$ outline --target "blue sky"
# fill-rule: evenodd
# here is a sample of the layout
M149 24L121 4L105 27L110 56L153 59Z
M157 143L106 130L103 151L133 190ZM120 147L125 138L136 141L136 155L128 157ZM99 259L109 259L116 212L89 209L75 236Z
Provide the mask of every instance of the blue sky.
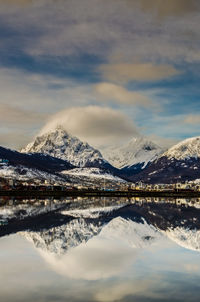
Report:
M199 135L200 113L199 99L200 91L200 34L199 21L200 5L197 0L168 0L163 7L162 0L55 0L0 0L0 144L15 148L20 148L31 140L42 129L49 130L57 124L62 123L69 132L97 147L107 144L120 144L139 134L145 135L159 143L167 146L185 138ZM96 129L96 133L90 129Z

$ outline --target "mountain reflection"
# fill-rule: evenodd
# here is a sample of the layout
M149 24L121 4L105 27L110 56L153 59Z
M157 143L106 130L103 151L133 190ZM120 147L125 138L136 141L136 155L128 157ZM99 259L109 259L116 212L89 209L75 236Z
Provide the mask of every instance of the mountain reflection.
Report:
M20 298L16 301L79 301L119 301L123 302L134 301L199 301L199 292L200 268L199 264L200 238L200 213L199 200L188 200L102 199L70 199L68 200L42 200L22 201L10 200L5 202L0 208L0 224L1 248L0 259L2 274L0 290L3 301L15 301L16 292ZM18 271L17 281L14 273ZM6 284L13 288L11 292ZM173 299L175 291L177 299ZM34 296L37 291L38 297ZM31 279L29 283L29 275Z
M117 205L116 200L105 200L99 199L92 202L90 200L66 201L38 201L30 205L26 203L14 204L7 204L0 208L0 236L7 235L13 233L20 232L38 248L43 251L58 255L62 255L79 246L85 244L93 238L104 239L126 245L135 249L142 248L154 244L163 238L169 238L185 248L200 251L200 210L199 201L191 200L182 200L159 202L152 200L147 202L145 199L136 200L121 200Z

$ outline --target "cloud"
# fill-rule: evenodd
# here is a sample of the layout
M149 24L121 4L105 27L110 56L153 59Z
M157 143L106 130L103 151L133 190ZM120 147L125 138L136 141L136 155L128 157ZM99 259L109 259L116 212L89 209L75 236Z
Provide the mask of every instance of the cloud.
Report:
M137 255L137 251L133 249L129 246L115 240L109 239L99 238L98 236L89 240L88 242L68 251L69 252L63 255L58 258L53 254L39 250L40 253L44 258L56 272L60 274L74 279L95 280L100 280L117 276L124 271L126 271L133 262L134 262Z
M105 107L93 106L87 106L85 107L73 107L59 112L52 116L44 127L41 131L41 135L42 134L54 128L58 125L62 125L68 132L80 138L81 140L86 141L90 144L96 147L103 145L115 143L129 139L133 136L138 135L138 131L132 120L127 116L119 111L109 108Z
M154 280L148 280L142 279L144 280L134 280L134 282L129 280L118 282L117 283L106 288L102 291L97 292L95 296L96 300L100 302L108 302L123 301L125 297L141 295L142 292L145 297L145 293L147 294L148 292L148 299L151 294L150 290L153 285L155 285L156 281ZM133 300L134 302L134 297Z
M147 0L149 1L143 0L136 0L136 1L145 12L147 12L156 13L158 17L180 16L185 14L192 13L197 12L195 11L199 8L198 1L199 0L189 0L191 1L185 0L168 0L163 6L163 0ZM129 3L135 1L128 0Z
M130 91L121 86L116 85L111 83L109 83L103 82L105 83L100 83L94 86L95 91L97 95L97 99L108 101L112 101L123 104L128 104L137 105L145 107L149 107L151 105L152 101L147 97L141 93L140 92Z
M131 81L157 81L161 80L178 75L180 72L172 66L167 64L153 65L155 64L149 63L138 63L134 64L124 63L118 63L116 64L104 64L99 67L99 69L102 73L104 78L110 81L117 82L123 82L125 83Z
M31 111L22 109L5 104L0 104L0 124L6 125L4 124L11 125L23 125L27 124L28 125L32 125L37 123L39 122L40 124L42 119L43 120L47 118L49 116L46 114L42 114L38 112Z
M27 5L22 9L20 5L7 5L6 3L19 3L23 1L6 1L1 1L0 17L2 33L1 38L1 66L17 66L21 70L30 70L26 74L18 70L0 69L0 103L27 111L53 113L72 106L87 106L91 104L104 104L98 102L113 101L112 106L129 110L141 110L136 119L139 125L144 124L150 129L160 135L163 130L162 122L156 125L156 129L152 129L153 118L148 124L144 118L144 114L152 116L152 110L146 110L151 104L149 98L163 105L166 94L163 88L171 89L168 94L169 106L174 113L175 107L170 97L176 94L174 87L183 81L188 83L187 78L191 70L191 82L195 71L197 75L200 59L199 42L200 38L199 27L199 11L193 9L199 1L169 0L164 6L162 1L133 0L128 3L134 6L132 10L125 0L75 0L60 1L48 0L35 0L33 5ZM130 91L122 86L131 81L154 82L169 78L168 83L133 83L138 91ZM141 87L157 87L164 91L154 97L146 90L141 92ZM165 18L160 22L155 21L155 15L164 16L175 16L175 18ZM179 74L179 70L188 71L179 78L175 78L173 85L171 77ZM146 108L130 108L129 104L139 105ZM94 83L102 83L96 87L99 91L92 91ZM33 69L41 75L32 74ZM174 128L169 135L174 134ZM38 131L42 124L38 124ZM58 79L56 74L62 77ZM111 91L110 95L105 91ZM192 95L194 90L190 89Z
M184 120L184 123L189 124L200 124L200 115L198 114L192 114L188 115Z
M1 132L0 135L0 146L7 146L7 147L20 150L23 147L29 143L32 137L31 132L30 130L30 133L26 133L26 131L12 130L8 130L8 128L5 132Z
M30 4L34 1L32 0L0 0L0 6L1 4L6 5L25 5Z
M22 109L18 107L0 103L0 146L6 146L12 148L20 148L29 142L31 138L35 128L41 127L43 123L47 120L48 114L34 111L30 110Z
M194 12L199 8L198 1L199 0L168 0L163 6L163 0L147 0L149 1L143 0L122 0L118 1L114 0L119 3L123 1L124 2L135 9L138 8L142 9L145 12L155 13L160 17L177 16L186 14ZM0 4L9 5L13 4L14 5L21 5L28 4L33 2L33 0L0 0ZM61 1L56 0L58 1L54 1L56 5L63 6L64 6L64 0L59 0ZM43 0L42 2L45 3L51 2L52 5L53 1L48 1ZM90 2L95 1L93 0L91 1L84 1L86 5ZM71 1L67 0L67 4L71 6ZM111 1L113 6L115 5L114 1L112 1ZM36 0L35 2L40 2Z
M40 58L43 62L47 60L47 66L53 57L62 67L68 56L85 58L89 56L100 58L102 62L107 62L108 57L113 57L116 53L121 55L131 63L135 58L143 62L151 62L155 63L162 62L167 62L200 61L199 46L198 15L198 11L195 10L197 1L179 0L169 0L164 6L162 0L138 1L140 0L117 0L105 1L107 0L47 1L35 1L35 5L27 6L26 13L22 13L22 10L18 8L15 13L10 14L2 9L0 13L1 22L8 27L8 33L14 32L12 39L8 39L6 34L1 40L1 48L5 47L5 53L8 48L18 54L31 56L36 59ZM156 11L161 15L185 13L194 11L195 15L183 15L182 18L170 18L161 23L154 20L154 16ZM128 2L133 8L131 10ZM54 20L53 24L50 20Z
M180 140L170 138L166 138L159 136L158 136L154 134L155 135L149 135L148 138L149 139L151 140L160 146L164 149L168 149L179 142Z
M25 72L12 68L0 68L0 139L0 145L18 148L22 147L23 142L28 143L31 137L37 133L46 122L48 116L72 104L75 106L86 105L91 101L92 97L90 85L81 85L68 79L64 79L53 76ZM26 139L22 139L25 135ZM13 135L10 134L11 131Z
M87 104L92 99L90 85L86 84L82 85L67 78L61 78L51 75L42 74L22 71L15 68L0 68L0 105L9 104L10 107L18 108L23 111L30 111L48 114L60 110L70 104L79 105Z

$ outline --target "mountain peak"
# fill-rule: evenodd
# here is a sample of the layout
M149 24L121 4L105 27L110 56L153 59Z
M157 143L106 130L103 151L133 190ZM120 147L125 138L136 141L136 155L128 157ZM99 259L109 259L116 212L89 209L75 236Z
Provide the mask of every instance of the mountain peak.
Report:
M61 135L65 135L70 136L70 135L67 131L63 126L58 124L56 127L44 132L42 130L41 133L37 136L41 136L52 135L55 133L60 136Z
M106 159L114 166L118 168L124 169L125 168L129 168L139 164L142 166L142 169L145 168L148 163L152 161L163 152L163 149L156 144L152 142L146 138L141 136L137 136L137 137L132 138L129 142L122 146L118 148L110 148L106 150L103 151L103 154Z
M69 134L62 126L58 125L57 127L50 131L46 133L40 135L36 137L34 141L27 145L21 152L26 153L41 153L49 155L63 160L67 160L69 162L73 165L79 167L99 167L103 164L107 163L103 158L100 152L92 147L87 143L82 142L77 138Z
M131 180L135 181L142 180L147 183L171 183L180 182L193 181L199 179L200 161L200 137L194 137L183 140L169 149L160 156L154 161L142 172L136 176L131 176Z
M183 160L187 158L200 158L200 136L196 137L194 137L186 139L180 142L172 147L161 156L165 156L169 158L174 158L178 160Z
M63 133L68 134L67 130L61 125L59 123L55 128L49 131L48 133L57 132L59 132Z

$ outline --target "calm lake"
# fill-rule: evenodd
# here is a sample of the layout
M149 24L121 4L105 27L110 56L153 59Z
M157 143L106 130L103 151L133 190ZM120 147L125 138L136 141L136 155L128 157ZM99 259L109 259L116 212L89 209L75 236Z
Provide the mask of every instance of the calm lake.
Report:
M72 301L111 301L140 301L200 301L200 199L170 200L156 198L142 199L118 199L112 198L92 199L70 199L56 200L52 199L40 200L18 200L1 198L0 203L0 301L5 302L17 301L21 302Z

